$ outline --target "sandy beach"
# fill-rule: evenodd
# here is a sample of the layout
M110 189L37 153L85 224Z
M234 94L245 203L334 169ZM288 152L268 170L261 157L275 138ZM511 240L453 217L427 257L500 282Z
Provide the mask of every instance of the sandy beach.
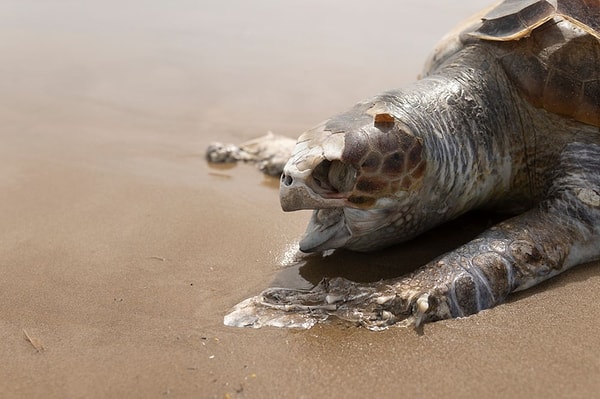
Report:
M282 213L277 196L278 180L262 176L252 165L214 166L204 161L204 151L211 141L241 142L271 131L291 137L368 96L414 80L433 45L448 29L486 4L483 0L334 1L322 2L252 1L57 1L11 0L0 3L0 232L0 398L362 398L366 397L449 398L591 398L600 393L600 263L585 264L530 290L511 297L507 303L471 317L428 324L421 333L405 327L376 333L334 322L307 330L229 328L222 321L232 306L272 285L311 286L327 275L370 281L401 274L468 239L490 224L489 216L477 215L451 224L406 245L371 254L338 253L326 258L299 255L297 246L311 213Z

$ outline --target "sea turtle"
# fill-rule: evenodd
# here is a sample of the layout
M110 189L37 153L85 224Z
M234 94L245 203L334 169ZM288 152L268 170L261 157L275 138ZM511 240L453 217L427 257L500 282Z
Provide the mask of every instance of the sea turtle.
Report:
M358 104L301 135L281 175L280 197L283 210L314 209L313 215L299 249L306 252L343 248L359 251L369 251L411 239L429 229L473 209L482 208L512 212L517 215L488 229L475 239L425 265L407 276L375 283L355 283L339 278L324 281L310 291L271 288L237 306L225 321L234 325L297 325L284 317L287 311L311 322L331 314L359 322L374 330L398 323L419 325L424 322L470 315L502 302L510 293L530 287L579 264L600 258L600 0L505 0L445 37L429 59L421 79L404 88L383 93ZM210 158L218 159L219 148L212 147Z

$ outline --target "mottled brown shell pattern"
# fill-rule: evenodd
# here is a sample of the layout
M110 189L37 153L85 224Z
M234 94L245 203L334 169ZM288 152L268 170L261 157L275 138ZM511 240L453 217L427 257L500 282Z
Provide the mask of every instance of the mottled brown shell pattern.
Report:
M600 126L600 0L507 0L488 13L476 29L467 34L472 37L500 42L497 47L502 48L501 62L508 75L526 99L535 106L557 114L564 115L595 126Z

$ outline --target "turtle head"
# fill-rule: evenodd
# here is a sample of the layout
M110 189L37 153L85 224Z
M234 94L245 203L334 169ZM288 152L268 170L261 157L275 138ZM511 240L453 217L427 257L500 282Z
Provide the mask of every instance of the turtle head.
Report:
M411 209L419 193L426 165L423 155L422 140L416 136L390 113L381 111L376 105L360 104L348 112L331 119L301 135L281 177L280 200L284 212L310 208L314 211L305 235L300 244L300 250L310 252L342 247L354 250L369 250L411 238L416 234Z

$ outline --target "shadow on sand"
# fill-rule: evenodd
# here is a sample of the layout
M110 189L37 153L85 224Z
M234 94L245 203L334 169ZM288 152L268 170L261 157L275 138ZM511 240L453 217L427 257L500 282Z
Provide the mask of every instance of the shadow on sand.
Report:
M355 252L344 250L337 250L326 256L322 254L304 254L299 252L295 262L281 270L275 277L271 286L278 287L301 289L309 289L317 284L324 278L342 277L357 282L371 282L398 277L407 274L439 256L469 241L491 226L506 218L506 215L501 215L483 212L473 212L445 224L427 232L415 239L383 250L365 253Z

